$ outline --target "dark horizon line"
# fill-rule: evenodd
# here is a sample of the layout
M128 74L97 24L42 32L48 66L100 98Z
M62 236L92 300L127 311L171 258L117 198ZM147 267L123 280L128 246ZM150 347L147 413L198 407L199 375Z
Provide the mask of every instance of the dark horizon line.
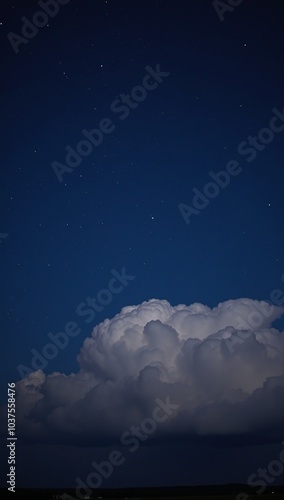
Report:
M124 492L128 491L153 490L159 491L161 490L196 489L208 489L210 488L215 489L219 488L223 489L230 488L242 488L251 491L253 488L246 483L233 483L229 483L211 484L182 485L162 486L144 486L122 487L91 488L89 489L93 492L109 492L117 491ZM58 491L56 492L75 491L76 488L68 486L70 487L20 487L16 488L16 492L37 491ZM267 485L266 490L280 490L284 488L284 483L280 484L274 485ZM0 492L7 490L7 487L0 487Z

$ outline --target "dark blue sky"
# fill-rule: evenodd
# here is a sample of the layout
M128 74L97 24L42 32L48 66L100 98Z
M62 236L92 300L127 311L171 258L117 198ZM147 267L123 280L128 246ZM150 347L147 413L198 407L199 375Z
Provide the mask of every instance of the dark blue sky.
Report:
M48 334L62 332L68 322L76 322L80 331L58 355L43 367L45 374L59 372L67 375L78 371L77 354L94 327L107 318L113 318L123 307L136 305L153 298L167 300L171 305L200 303L212 308L225 301L242 298L268 300L273 289L284 290L283 211L283 131L263 132L253 155L238 153L239 145L258 135L263 128L271 128L271 119L278 114L277 127L283 129L283 66L284 60L283 5L281 1L244 1L226 13L222 23L211 1L180 2L154 0L142 2L70 0L32 38L14 48L6 35L11 32L21 35L23 15L30 20L40 8L37 2L16 0L0 7L2 67L1 90L2 144L0 253L2 321L1 352L1 402L5 404L7 382L20 380L19 364L32 369L33 348L40 353L49 340ZM103 118L111 119L114 128L71 173L65 172L60 183L51 162L65 163L67 145L74 149L84 137L82 130L97 129ZM230 178L230 183L186 224L178 206L184 204L193 207L194 188L202 192L211 178L208 172L224 170L231 159L237 162L242 172ZM123 267L133 278L87 323L86 316L78 315L78 306L97 295ZM169 75L140 98L142 90L133 91L156 66ZM58 474L48 477L43 468L39 481L32 484L30 477L24 480L22 455L18 467L22 485L58 485ZM224 481L245 480L255 466L254 453L239 475L224 471ZM128 107L128 116L113 110L113 102L132 92L138 96ZM72 487L76 458L66 467L63 477ZM208 464L205 473L196 472L197 482L215 482ZM128 485L127 467L112 484ZM170 478L172 482L185 483L186 473L180 470ZM51 456L40 443L38 454L48 464ZM263 462L272 455L262 450ZM165 472L173 466L166 459ZM156 483L146 475L145 483ZM147 84L155 86L152 75ZM280 320L274 325L284 328ZM157 483L164 481L158 474Z

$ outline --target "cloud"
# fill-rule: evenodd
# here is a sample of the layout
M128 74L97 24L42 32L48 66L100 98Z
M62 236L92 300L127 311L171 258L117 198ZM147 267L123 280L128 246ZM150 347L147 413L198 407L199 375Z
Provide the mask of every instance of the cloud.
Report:
M280 440L284 438L284 333L272 328L272 322L283 314L284 307L273 307L268 316L266 302L242 298L224 302L211 309L205 305L199 304L171 306L167 301L153 299L139 305L125 307L113 319L107 319L95 327L90 338L86 338L77 358L79 365L78 373L69 375L57 372L46 376L40 369L17 383L17 434L30 441L84 445L106 445L117 442L123 432L133 425L137 425L152 412L156 399L169 397L170 401L179 405L178 415L160 426L150 441L211 439L217 443ZM248 319L260 314L263 320L257 328L248 327ZM1 427L6 428L6 408L1 408ZM228 344L235 346L228 350Z

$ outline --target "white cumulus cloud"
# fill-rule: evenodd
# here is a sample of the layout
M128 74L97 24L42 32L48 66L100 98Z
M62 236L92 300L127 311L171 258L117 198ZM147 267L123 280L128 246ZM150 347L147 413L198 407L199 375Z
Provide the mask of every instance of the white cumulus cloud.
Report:
M17 383L17 434L29 440L87 445L115 443L131 425L138 425L146 417L150 416L155 405L155 399L169 397L171 402L179 405L178 415L159 427L152 439L160 442L170 439L203 439L207 437L225 442L230 439L284 439L284 334L270 325L284 313L284 307L270 307L266 302L247 299L228 300L211 309L201 304L171 306L166 300L153 299L139 305L125 307L113 319L107 319L95 327L90 338L86 338L77 358L79 365L78 373L67 375L57 372L46 376L40 369ZM6 425L6 408L1 408L3 429Z

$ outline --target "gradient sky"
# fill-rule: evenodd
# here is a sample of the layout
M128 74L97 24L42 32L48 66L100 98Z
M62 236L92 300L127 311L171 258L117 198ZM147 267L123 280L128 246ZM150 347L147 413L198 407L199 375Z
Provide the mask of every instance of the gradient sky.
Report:
M170 395L182 405L187 399L188 383L192 384L194 405L203 405L201 384L213 376L212 387L207 387L205 414L196 413L194 423L188 421L187 407L163 430L159 431L104 482L104 487L238 482L245 481L258 468L277 458L283 446L283 332L284 253L283 248L283 122L284 6L280 0L243 2L219 15L211 1L148 0L144 2L72 0L63 5L34 36L16 43L9 33L21 35L24 15L29 21L40 8L37 2L16 0L0 7L0 22L2 62L1 95L2 139L0 257L2 318L1 355L1 404L5 404L7 383L24 379L23 367L35 372L32 362L35 352L41 353L52 336L69 328L69 344L42 365L44 374L36 373L35 393L46 399L42 406L31 403L28 409L40 426L39 434L19 419L17 486L75 486L75 477L85 478L91 469L91 460L105 460L123 430L129 429L132 417L141 422L155 408L155 394L148 391L154 383L157 399ZM166 357L172 350L173 338L179 337L175 352L182 353L184 339L193 338L203 340L221 330L228 334L227 327L238 329L237 319L265 307L260 301L272 301L277 295L279 309L254 340L242 343L230 371L229 350L225 354L227 371L218 374L215 353L206 352L188 374ZM74 395L101 384L102 395L77 406L73 421L46 423L46 416L62 403L56 391ZM57 163L65 164L66 146L75 149L86 136L81 132L100 128L106 130L99 145L59 176ZM140 413L134 413L131 384L140 383L138 350L143 345L142 333L154 358L145 357L145 399L141 398ZM215 174L231 168L230 182L206 202L199 197ZM201 304L196 322L182 323L180 314L194 314L187 306ZM226 439L213 423L217 417L224 425L235 414L235 424L226 431ZM227 399L237 410L219 414L214 405ZM111 347L128 328L132 331L131 343ZM244 407L232 396L231 389L250 393ZM264 341L278 353L273 363L261 347ZM48 377L53 372L66 375L66 387ZM29 401L23 381L19 383L19 401ZM270 403L275 420L266 413L261 422L257 418ZM94 311L91 302L99 296L103 304ZM233 386L224 390L223 378L234 380ZM242 422L244 411L254 416L248 424ZM3 447L6 442L6 422L2 418ZM71 386L80 372L83 386ZM92 425L85 415L99 415ZM162 362L156 353L160 349L164 352ZM202 313L210 318L204 327ZM196 192L200 206L194 207ZM283 475L274 480L283 483Z

